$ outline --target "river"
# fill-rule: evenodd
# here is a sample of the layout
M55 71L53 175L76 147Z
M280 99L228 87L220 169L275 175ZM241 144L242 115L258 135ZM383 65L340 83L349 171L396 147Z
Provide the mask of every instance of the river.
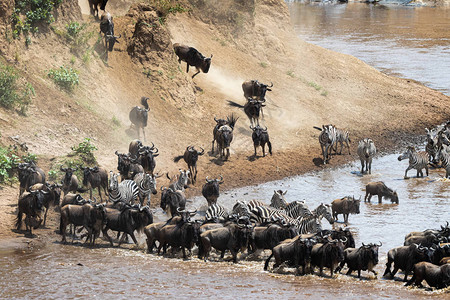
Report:
M424 295L439 299L448 296L448 291L427 292L423 290L405 288L401 282L374 277L363 271L363 280L341 274L333 279L329 278L329 270L325 270L325 278L314 275L300 276L263 272L263 260L242 260L236 265L229 262L218 261L217 257L207 263L192 257L188 262L178 258L163 257L145 253L143 236L140 236L141 249L134 249L132 245L111 248L105 241L99 241L101 245L93 248L81 246L78 241L73 245L60 245L58 235L53 243L48 243L44 248L29 252L0 249L0 298L65 298L69 297L126 298L130 297L149 298L162 298L173 297L205 299L211 297L223 299L250 298L274 299L319 298L371 299L378 298L403 299L423 299ZM409 163L405 161L399 162L396 155L389 155L373 160L373 174L361 176L359 172L359 161L339 168L331 168L261 185L224 192L218 200L230 210L237 199L259 199L268 203L275 189L289 190L286 196L288 201L305 200L311 209L322 203L330 203L334 199L349 195L364 198L363 188L370 181L382 180L399 194L399 205L393 204L386 200L380 205L374 197L370 204L362 201L360 215L350 215L348 228L354 233L357 245L364 243L384 243L379 252L380 261L376 269L381 275L384 270L386 253L390 248L402 245L405 233L437 227L450 219L448 200L450 196L449 181L442 178L444 173L440 170L430 170L430 177L416 178L412 170L408 181L403 179L404 171ZM206 202L201 196L190 200L189 209L204 207ZM156 219L162 220L167 217L159 209L156 213ZM323 228L331 228L329 224L324 219Z
M354 56L373 66L386 74L417 80L430 87L450 96L450 31L450 8L414 7L390 4L390 5L357 3L339 4L328 2L314 2L310 4L298 2L289 2L288 5L295 30L301 39L328 49Z

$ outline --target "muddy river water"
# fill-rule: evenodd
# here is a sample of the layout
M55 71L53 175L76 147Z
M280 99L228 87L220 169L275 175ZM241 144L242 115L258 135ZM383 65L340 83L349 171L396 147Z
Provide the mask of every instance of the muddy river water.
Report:
M450 299L449 291L428 292L404 287L402 282L370 277L363 271L364 281L341 274L332 279L315 275L300 276L263 272L263 261L241 261L237 264L218 261L203 262L194 257L188 261L144 253L144 236L140 236L141 248L136 250L130 245L120 248L111 248L103 241L95 249L78 245L60 245L58 236L55 241L38 250L30 252L0 248L0 298L111 298L197 298L236 299L240 298L279 299L319 298L336 299ZM450 26L449 10L428 8L378 7L361 4L337 5L311 5L290 3L289 7L298 33L304 39L328 48L354 55L385 72L415 79L449 94ZM402 179L408 162L397 162L397 154L377 158L373 164L373 175L359 176L359 161L342 167L302 175L284 180L225 192L218 201L230 209L237 199L260 199L268 203L275 189L288 190L287 201L304 200L312 209L322 202L330 204L332 200L348 195L364 198L363 188L370 181L382 180L399 193L400 205L391 204L388 200L379 205L375 199L369 204L362 201L360 215L350 215L348 228L355 234L356 244L382 241L380 260L376 270L383 273L387 250L401 245L407 232L438 227L450 219L450 181L442 179L443 171L432 170L427 178L414 178L415 172L411 171L409 180ZM190 208L201 207L206 204L203 198L193 198L189 204ZM162 211L156 211L157 220L166 218ZM324 221L323 228L332 227Z
M170 297L195 298L218 297L222 299L253 298L269 299L320 298L372 299L377 298L406 299L421 299L425 296L440 299L449 298L448 291L430 292L407 288L400 282L369 276L363 271L364 281L341 274L332 279L328 276L320 277L316 275L299 276L264 272L262 260L242 260L237 264L215 260L206 262L193 258L187 261L177 258L165 257L144 253L144 240L141 235L141 249L109 247L104 241L96 248L81 247L79 243L62 245L56 240L43 248L32 252L0 250L0 298L28 298L95 297L102 298L113 297L117 298L133 297L156 298ZM391 204L388 200L379 205L376 200L369 204L362 202L360 215L350 215L348 228L355 234L356 244L382 241L383 245L380 249L380 262L376 269L379 273L384 271L386 252L393 247L402 245L405 234L411 231L438 227L450 218L448 200L450 196L450 181L442 179L443 172L432 169L429 177L404 180L403 175L408 162L399 162L395 154L376 159L373 164L373 175L359 175L359 161L346 166L307 174L261 185L229 191L220 196L220 202L230 209L237 199L259 199L269 202L275 188L289 191L286 195L288 201L305 200L311 209L322 203L329 203L334 199L347 195L364 198L363 190L368 181L382 180L399 193L400 205ZM206 206L205 200L199 197L189 201L189 208ZM159 209L156 213L157 219L165 219L165 215ZM330 229L330 225L324 220L323 227Z

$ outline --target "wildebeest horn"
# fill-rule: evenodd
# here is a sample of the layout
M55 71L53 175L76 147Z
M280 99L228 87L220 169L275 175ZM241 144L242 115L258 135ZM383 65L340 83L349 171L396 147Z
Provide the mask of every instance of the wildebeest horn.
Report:
M161 186L160 189L162 191L163 191L168 188L166 187Z
M267 133L267 126L264 127L266 128L262 131L266 131Z
M345 240L340 239L341 242L345 244L347 242L347 238L345 237L343 237Z
M362 242L362 246L365 247L367 246Z
M163 174L161 174L157 173L153 175L155 178L159 178L163 176Z
M223 183L224 181L223 182L223 177L224 176L220 175L219 174L220 178L219 184Z
M379 240L379 245L376 246L381 247L382 246L382 242L380 241Z
M197 213L197 209L194 209L196 210L192 212L188 211L188 213L192 216L193 216Z
M115 155L119 156L118 150L116 150L115 153Z
M62 164L60 167L60 171L65 172L66 172L67 169L62 167Z
M177 206L177 212L181 213L187 211L183 209L182 211L179 206L178 208Z
M217 123L219 122L215 116L214 119Z
M272 84L268 87L273 87L273 82L270 83Z
M202 150L200 154L199 152L198 155L203 155L205 150L201 147L199 148Z
M208 183L212 181L213 180L209 180L209 176L206 176L206 182Z
M213 54L211 54L210 58L214 57L213 56Z

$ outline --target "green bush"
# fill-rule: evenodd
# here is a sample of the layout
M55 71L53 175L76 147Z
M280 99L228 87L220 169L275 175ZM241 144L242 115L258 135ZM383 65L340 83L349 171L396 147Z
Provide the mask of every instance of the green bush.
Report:
M159 20L160 24L164 24L168 15L173 14L185 12L188 10L182 6L178 3L178 0L147 0L150 4L154 6L161 14L159 18Z
M13 175L17 169L19 163L24 162L30 162L32 161L36 163L37 159L37 155L28 152L20 157L16 148L12 146L7 147L9 148L0 147L0 183L12 183L18 179Z
M91 139L89 138L84 138L84 140L76 146L73 146L71 149L82 158L83 161L88 164L95 164L96 162L95 155L94 157L93 151L97 150L98 148L94 145L91 143Z
M66 31L65 36L70 45L70 51L79 57L82 57L86 52L90 48L88 44L89 40L93 37L94 32L88 32L86 29L88 24L80 24L77 22L71 22L65 25Z
M78 71L71 68L67 68L63 66L62 66L58 69L50 69L47 74L57 85L66 90L71 91L73 90L75 86L79 84L79 80Z
M37 23L44 22L49 24L55 21L53 14L53 9L63 1L61 0L15 0L15 8L14 12L12 16L13 34L14 37L17 38L23 33L28 39L28 43L32 41L28 37L31 31L33 33L38 31Z
M0 105L6 108L11 109L18 109L19 112L25 115L33 96L35 96L35 92L33 87L30 83L26 82L24 84L20 84L18 80L20 77L17 71L13 67L4 65L0 62Z

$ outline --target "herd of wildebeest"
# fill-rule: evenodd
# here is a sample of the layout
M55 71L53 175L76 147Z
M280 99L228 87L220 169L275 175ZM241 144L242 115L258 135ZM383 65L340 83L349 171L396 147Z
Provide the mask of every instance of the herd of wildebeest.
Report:
M27 232L31 235L33 230L46 223L47 211L50 205L58 206L60 213L59 231L65 243L69 224L72 241L78 234L93 246L100 233L113 247L113 240L107 232L117 232L118 247L130 236L134 243L139 245L134 232L145 233L148 252L165 253L169 247L174 255L181 250L184 259L188 259L195 249L198 257L207 261L213 248L220 253L221 260L227 250L231 253L233 262L238 262L238 253L243 253L242 257L260 257L263 250L270 250L271 254L265 259L264 270L269 269L271 259L276 260L273 269L283 266L294 268L298 274L311 274L318 268L321 276L324 268L329 268L332 277L335 272L339 272L347 265L347 273L369 271L377 275L374 268L378 263L378 250L382 242L363 244L357 248L351 231L343 228L335 229L334 224L342 213L346 225L350 214L359 214L360 200L350 196L335 200L330 204L321 204L311 211L304 201L285 202L286 191L275 190L269 205L259 200L244 201L238 200L230 211L218 203L220 186L225 178L207 178L201 191L208 204L205 213L186 209L185 189L197 182L197 160L206 152L202 147L187 146L183 154L174 158L174 162L184 159L188 167L175 176L164 175L171 181L169 186L160 188L160 206L169 216L168 221L153 223L154 211L150 209L150 197L158 193L156 182L162 174L154 173L159 150L153 145L144 145L139 139L141 130L145 133L149 111L148 98L142 97L141 101L142 107L133 107L129 115L130 121L137 131L138 139L131 141L127 153L114 152L118 158L118 174L100 167L80 167L83 172L82 186L74 173L77 169L61 166L60 170L66 174L60 183L47 183L44 171L32 162L19 163L18 172L20 186L16 229L21 230L23 213ZM443 288L450 285L450 227L447 221L441 228L409 233L405 238L404 246L397 247L388 251L384 276L393 278L399 269L403 271L405 283L421 286L424 279L430 287ZM428 177L428 165L445 168L447 178L450 170L449 153L450 123L445 123L427 131L427 151L417 152L414 147L409 147L398 159L409 159L409 165L405 172L405 179L410 169L417 169L417 177L423 176L424 168ZM260 126L260 116L265 105L265 94L274 86L250 79L242 84L246 102L244 106L230 100L230 106L243 108L250 121L255 156L260 145L264 155L266 143L271 155L272 149L267 129ZM314 128L320 131L319 140L324 164L328 163L333 154L341 154L345 144L350 155L350 138L348 132L330 124ZM211 154L215 155L215 148L222 160L229 160L234 128L238 118L232 114L223 119L215 118ZM194 48L174 43L174 50L179 60L187 62L187 73L190 65L196 67L198 71L192 77L202 71L207 74L213 56L206 58ZM376 153L375 142L368 137L358 142L357 153L361 161L361 174L371 173L372 160ZM398 205L399 201L397 193L380 181L367 184L364 202L369 201L373 195L377 195L379 204L384 196ZM323 217L333 226L333 230L323 230L321 223ZM100 201L96 201L92 194L97 188ZM89 198L85 200L80 192L89 191ZM113 30L108 37L114 37ZM408 281L411 272L413 277Z

